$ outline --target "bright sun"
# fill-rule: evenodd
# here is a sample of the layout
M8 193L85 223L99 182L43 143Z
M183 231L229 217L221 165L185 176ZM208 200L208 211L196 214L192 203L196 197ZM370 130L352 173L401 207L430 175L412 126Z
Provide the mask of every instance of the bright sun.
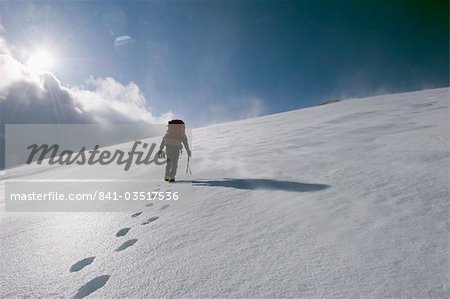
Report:
M38 73L49 71L51 70L55 63L53 55L48 51L44 50L40 50L36 52L31 56L30 57L28 61L28 65L31 70Z

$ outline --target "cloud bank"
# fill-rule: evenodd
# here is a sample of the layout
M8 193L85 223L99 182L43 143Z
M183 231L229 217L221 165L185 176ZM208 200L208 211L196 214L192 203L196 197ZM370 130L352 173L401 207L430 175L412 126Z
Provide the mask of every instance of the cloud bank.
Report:
M151 112L143 94L135 83L123 84L110 77L102 78L89 78L85 86L64 86L52 73L35 74L28 70L26 65L14 58L10 49L4 40L0 39L0 89L0 100L1 122L2 126L7 123L128 123L137 122L158 123L165 122L174 116L171 112L156 116Z

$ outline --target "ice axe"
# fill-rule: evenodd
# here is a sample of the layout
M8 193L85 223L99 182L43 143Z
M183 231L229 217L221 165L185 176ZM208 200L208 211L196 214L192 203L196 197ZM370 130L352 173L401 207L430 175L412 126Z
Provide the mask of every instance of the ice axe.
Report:
M186 174L190 173L188 174L192 175L192 172L190 166L190 156L188 156L187 164L186 169Z

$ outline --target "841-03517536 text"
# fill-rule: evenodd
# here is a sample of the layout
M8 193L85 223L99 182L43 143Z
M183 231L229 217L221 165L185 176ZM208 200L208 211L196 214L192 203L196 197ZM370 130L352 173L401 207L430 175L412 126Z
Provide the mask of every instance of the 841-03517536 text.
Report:
M175 201L179 199L179 195L178 192L166 192L144 191L127 191L123 192L111 191L100 191L80 193L67 193L55 191L40 193L36 192L20 193L10 193L10 201L97 201L120 201L118 200L135 201L173 200Z

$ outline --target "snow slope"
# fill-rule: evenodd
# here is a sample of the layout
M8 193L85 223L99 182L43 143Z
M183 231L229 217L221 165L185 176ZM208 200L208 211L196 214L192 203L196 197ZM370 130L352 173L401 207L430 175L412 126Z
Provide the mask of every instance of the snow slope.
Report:
M1 243L0 294L1 298L50 297L130 298L151 297L389 297L450 298L449 258L449 88L350 100L323 106L201 128L193 130L193 175L174 185L159 183L161 190L173 189L182 184L192 184L192 196L176 202L155 202L153 206L144 206L135 213L2 213ZM23 171L21 179L32 175Z

